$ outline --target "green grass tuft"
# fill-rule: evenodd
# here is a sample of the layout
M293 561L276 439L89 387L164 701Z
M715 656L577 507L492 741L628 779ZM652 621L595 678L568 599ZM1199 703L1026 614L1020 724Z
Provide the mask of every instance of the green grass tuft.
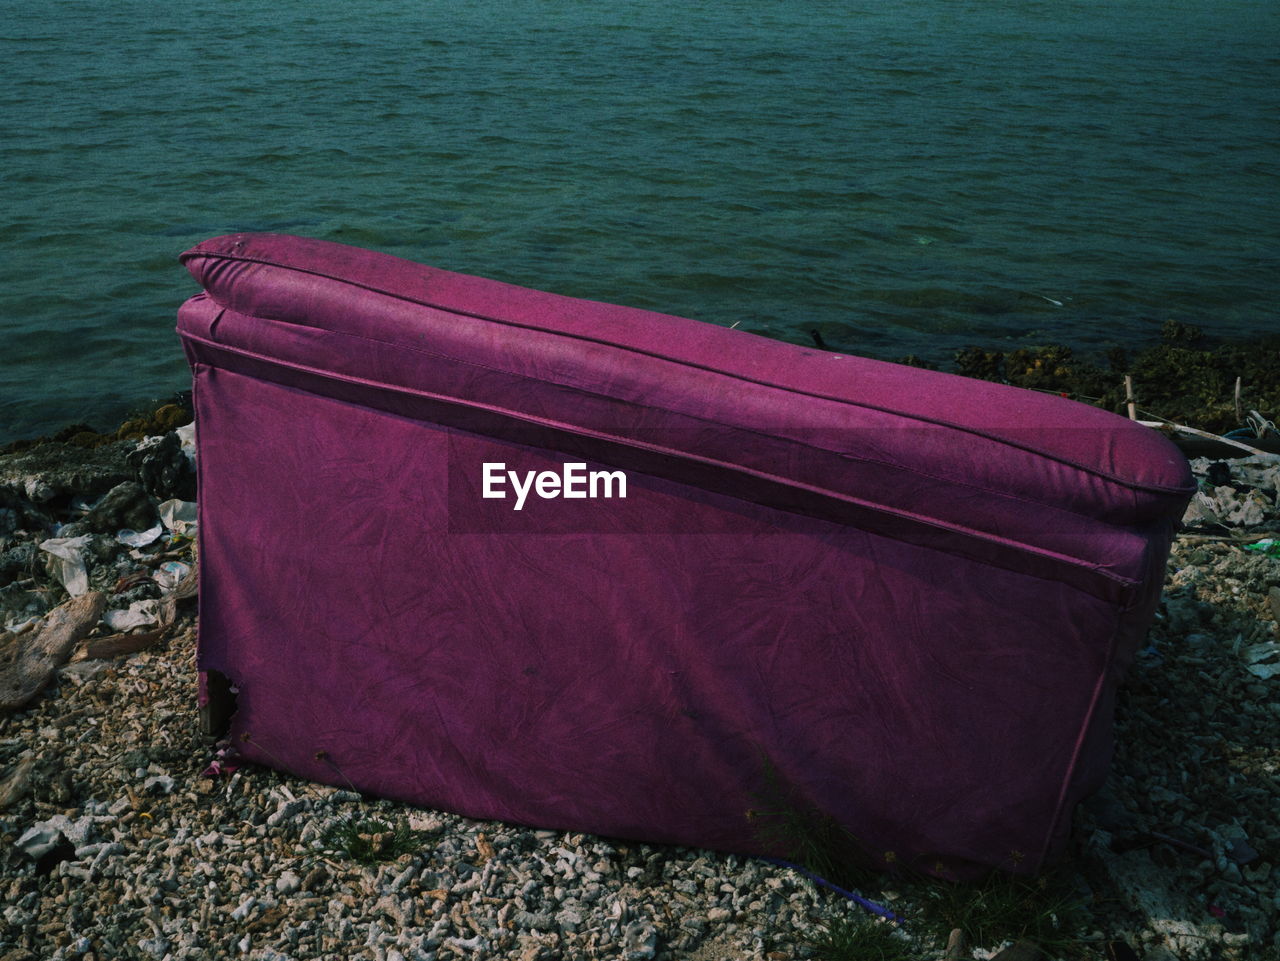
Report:
M821 933L808 939L807 944L814 952L815 961L916 961L918 956L908 941L894 935L894 926L868 917L839 917L823 925Z
M330 852L364 864L394 860L404 854L416 853L421 850L428 833L411 830L404 820L394 824L379 818L344 818L324 832L322 841Z

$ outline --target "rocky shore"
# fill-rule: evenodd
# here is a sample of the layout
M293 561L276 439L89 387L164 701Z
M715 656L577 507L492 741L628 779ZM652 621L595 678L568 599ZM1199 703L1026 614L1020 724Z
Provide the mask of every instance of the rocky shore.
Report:
M1280 466L1266 459L1194 462L1202 486L1173 550L1157 622L1120 698L1115 764L1107 788L1078 811L1073 853L1053 876L1032 883L1003 877L965 886L881 876L859 878L859 893L904 920L900 927L790 868L738 856L473 821L305 782L270 770L236 766L198 728L194 664L195 493L188 419L179 405L105 437L86 429L0 454L0 703L0 961L367 958L376 961L445 961L456 958L787 959L908 958L1280 959Z

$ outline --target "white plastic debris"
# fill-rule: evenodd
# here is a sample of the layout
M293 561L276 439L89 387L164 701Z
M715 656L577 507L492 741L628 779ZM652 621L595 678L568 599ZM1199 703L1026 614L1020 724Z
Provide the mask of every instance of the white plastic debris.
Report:
M80 596L89 590L88 575L82 552L91 539L89 534L68 538L53 538L43 541L40 545L40 549L48 553L47 565L49 572L61 582L72 597Z
M157 602L153 599L132 602L127 609L118 609L109 611L104 615L103 620L112 630L121 633L129 631L137 627L146 626L156 623L159 618L157 610Z
M182 451L186 456L193 470L195 467L196 456L195 441L195 423L193 422L185 426L177 428L175 432L180 442Z
M172 591L190 572L190 566L180 561L169 561L160 565L153 577L164 593Z
M1221 519L1217 513L1219 507L1216 501L1205 492L1197 492L1189 502L1181 522L1189 526L1200 524L1221 524Z
M197 519L197 506L195 502L189 502L176 499L171 499L159 505L159 512L161 520L166 529L182 534L193 533L195 528Z
M1280 643L1273 641L1267 641L1246 647L1241 653L1247 664L1256 664L1280 655Z
M69 678L73 684L79 685L108 670L110 666L108 662L96 659L76 662L64 665L57 670L60 678Z
M117 542L133 548L138 548L146 546L154 542L164 531L164 527L158 524L143 533L127 529L120 530L117 534Z

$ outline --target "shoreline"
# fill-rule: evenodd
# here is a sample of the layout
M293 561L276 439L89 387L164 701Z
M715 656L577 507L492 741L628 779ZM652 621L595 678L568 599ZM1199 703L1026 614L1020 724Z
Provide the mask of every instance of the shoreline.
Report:
M971 346L957 352L947 366L915 355L875 359L1055 393L1123 415L1127 414L1126 374L1133 378L1135 400L1139 412L1221 435L1240 428L1249 410L1258 410L1272 420L1280 419L1280 333L1235 340L1210 337L1200 328L1170 320L1164 324L1159 341L1136 349L1113 348L1104 361L1060 344L1005 349ZM130 405L118 428L101 431L85 422L70 423L47 434L0 441L0 456L52 441L92 447L116 439L140 439L149 431L165 429L176 413L165 409L174 407L190 416L191 391L182 390L162 396L141 399ZM819 348L832 349L815 330L811 335ZM1239 404L1236 395L1236 381L1240 382Z
M1242 426L1248 411L1256 409L1272 420L1280 416L1280 335L1265 335L1243 340L1214 340L1197 327L1170 320L1163 325L1160 342L1133 351L1117 348L1109 352L1105 366L1073 352L1069 347L1054 344L1003 351L969 347L957 353L952 373L1061 395L1126 416L1130 398L1124 379L1130 376L1139 420L1144 414L1223 435ZM939 369L909 356L899 362Z

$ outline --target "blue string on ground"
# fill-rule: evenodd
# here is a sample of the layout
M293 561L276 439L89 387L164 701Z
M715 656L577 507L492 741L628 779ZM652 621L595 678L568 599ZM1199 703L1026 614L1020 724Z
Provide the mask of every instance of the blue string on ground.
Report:
M842 888L797 864L780 859L772 858L763 858L767 862L791 869L820 885L825 887L856 903L866 909L898 925L904 924L904 919L889 909L865 898L855 893Z

